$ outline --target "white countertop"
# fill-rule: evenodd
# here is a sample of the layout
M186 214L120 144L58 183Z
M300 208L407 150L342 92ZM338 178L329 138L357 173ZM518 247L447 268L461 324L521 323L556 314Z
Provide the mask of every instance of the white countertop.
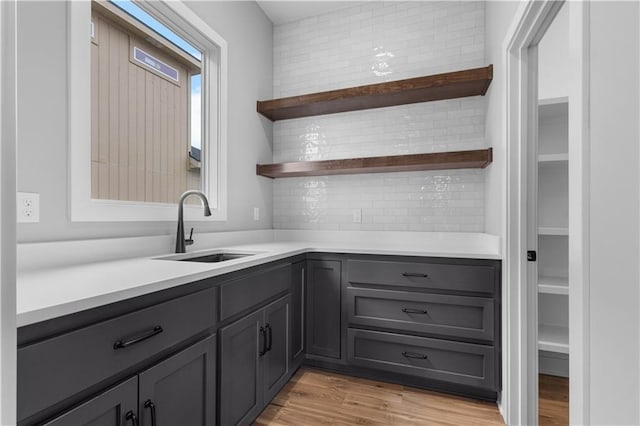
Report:
M183 262L157 259L162 253L141 257L75 264L46 265L40 268L23 268L18 272L17 287L17 326L23 326L184 284L309 252L349 253L494 259L501 259L497 237L479 234L414 233L409 236L402 233L317 232L272 231L267 238L261 230L260 243L247 243L247 235L239 239L240 244L219 246L210 245L203 253L222 248L226 251L257 253L250 256L218 263ZM43 244L24 245L19 252L19 256L44 255ZM56 251L56 244L48 243L44 246L50 252ZM87 242L76 244L78 250L86 250ZM234 238L220 238L218 233L216 239L229 242ZM71 257L68 243L64 250ZM297 241L305 238L315 238L308 241ZM165 251L164 256L172 254Z

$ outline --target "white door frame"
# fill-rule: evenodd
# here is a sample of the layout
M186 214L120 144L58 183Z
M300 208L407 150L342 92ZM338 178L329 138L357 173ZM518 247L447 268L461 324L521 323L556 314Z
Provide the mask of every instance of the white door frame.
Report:
M16 40L16 0L0 1L0 174L0 425L16 424L16 359L17 355L16 338L16 145L17 130L16 57L17 53Z
M569 43L570 65L569 100L569 118L568 122L569 138L568 148L569 160L569 274L569 350L570 424L590 424L590 280L589 269L590 247L589 215L590 209L590 64L590 2L568 2L570 32Z
M506 315L505 339L506 369L504 376L503 410L508 424L538 424L538 400L537 297L536 266L527 262L526 251L537 249L536 213L530 209L535 205L536 191L527 191L528 182L535 182L537 158L535 141L537 130L537 45L562 5L564 1L530 0L519 8L505 40L506 63L507 125L506 133L507 171L506 199L507 207L505 262L504 266ZM570 352L569 356L571 396L570 413L571 423L588 424L588 282L586 282L588 206L588 139L588 2L571 2L570 7L571 38L570 43L571 68L569 119L569 172L570 194L569 202L570 280L569 314L570 338Z

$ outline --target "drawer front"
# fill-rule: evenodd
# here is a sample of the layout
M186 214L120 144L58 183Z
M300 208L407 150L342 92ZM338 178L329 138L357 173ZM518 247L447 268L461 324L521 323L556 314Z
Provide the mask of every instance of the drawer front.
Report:
M494 300L489 298L473 297L394 291L349 287L347 291L348 317L350 324L396 329L401 332L410 331L448 336L492 341L494 336Z
M162 303L142 310L105 321L22 348L18 349L18 419L23 419L65 399L186 339L215 325L216 321L216 290L212 288ZM115 348L117 342L121 342L121 348ZM140 339L137 343L130 343Z
M348 331L348 362L353 365L429 379L486 389L495 390L494 367L494 348L490 346L479 345L389 333L350 329Z
M292 264L286 264L269 269L260 271L223 283L220 287L220 307L221 321L231 317L265 301L274 296L286 291L290 291L292 268Z
M495 281L495 267L488 265L474 265L384 261L355 260L348 260L348 283L355 284L369 284L391 286L418 287L416 288L489 293L494 293Z

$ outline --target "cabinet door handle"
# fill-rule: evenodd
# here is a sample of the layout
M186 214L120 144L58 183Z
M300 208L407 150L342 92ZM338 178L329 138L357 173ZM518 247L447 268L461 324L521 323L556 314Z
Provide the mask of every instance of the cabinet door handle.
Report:
M138 421L137 417L133 411L129 411L125 414L125 418L127 421L131 421L132 426L138 426Z
M121 340L116 341L113 346L114 350L121 349L128 347L148 339L159 334L163 332L163 328L158 325L148 332L142 334L127 341Z
M403 271L402 276L407 277L428 278L428 275L423 273L419 273L404 272Z
M267 350L267 339L266 332L265 328L261 326L259 330L262 338L262 348L259 353L260 356L262 356L266 354Z
M156 426L156 412L155 405L151 400L147 400L144 404L145 409L146 408L150 408L151 416L151 426Z
M410 352L406 352L406 351L402 353L403 356L407 358L422 359L428 359L428 356L423 354L416 353Z
M427 310L416 309L410 308L402 308L402 312L409 314L427 314Z
M266 324L265 328L268 333L268 342L266 350L266 352L270 351L272 348L272 329L270 325L271 324Z

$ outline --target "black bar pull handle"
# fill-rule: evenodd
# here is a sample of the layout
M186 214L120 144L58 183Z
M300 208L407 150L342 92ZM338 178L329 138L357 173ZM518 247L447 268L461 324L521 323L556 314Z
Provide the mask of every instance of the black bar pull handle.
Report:
M271 350L272 348L272 337L273 339L272 330L270 324L266 324L265 328L268 333L268 342L266 350L267 352Z
M262 338L262 348L259 353L260 356L262 356L266 354L267 350L267 339L266 332L265 328L261 326L259 330Z
M410 352L406 352L406 351L402 353L403 356L407 358L422 359L428 359L428 356L423 354L416 353Z
M127 421L131 421L132 426L138 426L138 420L136 415L133 411L129 411L125 414L125 418Z
M151 400L147 400L144 404L145 409L146 408L150 408L151 416L151 426L156 426L156 410L155 405Z
M126 341L122 340L116 341L113 346L114 350L126 348L135 344L141 342L157 335L163 332L163 328L158 325L148 332L145 333Z
M420 309L406 308L402 308L402 312L409 314L427 314L427 310Z
M427 278L428 278L428 275L423 273L417 273L405 272L401 274L403 275L401 276L408 277Z

